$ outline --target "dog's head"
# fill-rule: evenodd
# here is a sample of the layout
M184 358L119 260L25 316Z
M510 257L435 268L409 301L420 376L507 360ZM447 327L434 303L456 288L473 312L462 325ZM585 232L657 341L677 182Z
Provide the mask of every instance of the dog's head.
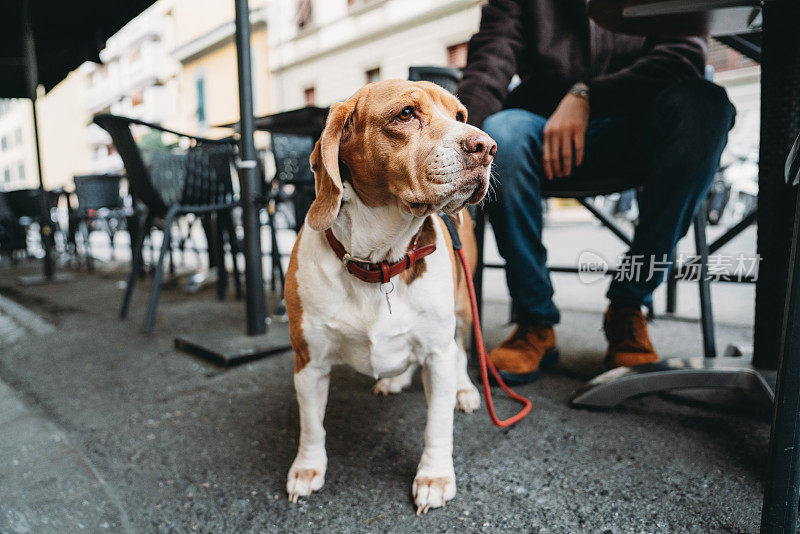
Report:
M419 218L440 210L452 213L466 205L478 203L485 195L488 188L491 162L496 151L496 142L478 128L466 124L467 110L453 95L433 83L391 80L368 84L347 100L332 106L323 133L310 158L316 184L316 198L309 211L307 224L315 230L325 230L333 224L341 206L343 188L342 179L349 180L362 202L371 207L386 206L394 203L402 210Z

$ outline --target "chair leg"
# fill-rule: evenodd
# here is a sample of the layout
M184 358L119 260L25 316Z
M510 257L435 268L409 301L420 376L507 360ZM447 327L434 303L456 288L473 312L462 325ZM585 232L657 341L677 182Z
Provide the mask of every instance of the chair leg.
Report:
M171 246L170 246L168 254L169 263L169 267L170 277L173 278L175 277L175 264L173 251L173 247Z
M667 276L666 297L666 313L673 314L676 312L677 302L677 274L674 268L671 268ZM676 253L674 250L672 257L676 258Z
M238 266L239 247L231 210L227 210L224 216L226 231L230 248L232 260L232 270L233 274L235 291L237 300L241 300L243 296L240 273Z
M80 222L80 228L83 244L83 251L85 258L87 269L90 273L94 271L94 264L93 259L91 253L91 249L89 239L88 220L85 219Z
M132 256L132 265L127 284L120 312L120 318L125 320L129 307L131 298L136 280L139 278L143 267L143 245L146 227L151 223L149 216L141 213L138 217L132 218L131 222L135 225L131 248Z
M269 223L271 239L271 269L272 273L271 277L272 281L272 290L276 291L275 283L276 277L280 282L281 289L285 288L285 276L282 265L280 251L278 246L277 233L276 219L273 214L269 215Z
M115 246L115 240L116 230L112 230L110 229L108 220L105 221L107 226L110 244L110 260L112 263L116 261Z
M161 248L154 277L150 300L143 330L147 333L151 333L153 329L156 316L156 310L159 300L164 271L164 265L165 257L168 253L171 239L171 228L176 212L171 209L168 213L165 219L163 237Z
M227 287L227 271L225 261L223 221L222 212L216 212L214 219L214 236L216 243L217 283L217 296L218 300L224 300Z
M703 337L704 355L707 359L717 357L712 307L710 292L710 281L708 277L708 246L706 236L705 206L702 202L695 215L693 224L694 228L696 252L700 259L701 264L699 280L699 289L701 320Z

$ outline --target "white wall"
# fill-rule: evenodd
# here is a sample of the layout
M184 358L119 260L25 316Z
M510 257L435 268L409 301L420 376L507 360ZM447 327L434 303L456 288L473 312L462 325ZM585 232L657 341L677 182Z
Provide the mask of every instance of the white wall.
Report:
M33 147L35 139L33 129L31 103L26 99L16 99L14 100L4 100L2 105L3 109L0 115L0 190L13 190L38 187L38 175ZM5 149L2 148L2 139L5 139ZM21 176L19 166L23 168Z
M757 148L759 144L760 124L760 67L752 67L750 68L723 72L715 75L715 82L726 88L729 98L736 108L737 112L736 123L729 135L728 149L738 152L745 151L749 148Z
M380 66L382 79L406 78L409 65L447 65L446 50L448 46L467 41L478 28L480 16L480 0L431 1L427 0L374 0L348 14L347 0L315 0L312 21L308 27L298 30L295 20L295 2L290 0L275 0L270 7L271 34L271 66L273 73L275 112L305 106L304 88L315 87L317 105L325 105L347 98L366 82L365 71Z

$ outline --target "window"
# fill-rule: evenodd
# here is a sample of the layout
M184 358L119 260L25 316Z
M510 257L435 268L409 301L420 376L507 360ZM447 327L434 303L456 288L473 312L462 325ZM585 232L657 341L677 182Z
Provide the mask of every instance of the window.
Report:
M380 67L368 70L365 72L366 78L366 83L378 82L381 78L380 73Z
M206 124L206 113L205 90L205 82L204 77L198 77L196 80L196 95L197 103L196 114L198 122L202 124Z
M25 167L23 163L19 163L18 168L18 173L17 177L20 181L25 179Z
M306 106L314 106L316 102L315 95L315 87L309 87L304 90L304 97Z
M9 183L11 180L11 173L10 168L6 167L4 170L3 177L4 175L4 183Z
M8 146L8 138L5 136L4 135L0 141L0 148L3 151L7 150Z
M713 66L715 72L729 71L756 66L756 63L733 49L714 39L710 39L707 60L708 64Z
M457 44L447 47L447 66L450 68L463 68L467 65L468 46L467 42Z
M17 145L18 146L22 144L22 129L18 127L15 131L15 136L14 134L15 141L15 145Z

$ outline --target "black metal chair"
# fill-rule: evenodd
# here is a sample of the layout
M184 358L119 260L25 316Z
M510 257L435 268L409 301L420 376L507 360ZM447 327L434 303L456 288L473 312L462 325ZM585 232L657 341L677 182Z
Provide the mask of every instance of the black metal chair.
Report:
M29 252L27 239L29 228L34 224L38 225L40 216L40 189L25 189L4 192L5 201L10 213L10 219L5 224L10 230L10 235L14 250ZM52 191L45 191L47 205L52 226L55 232L59 231L58 221L52 215L57 206L59 198L59 193Z
M413 81L428 81L436 84L455 94L459 82L461 78L461 73L460 69L435 66L409 66L408 80Z
M216 216L216 243L209 242L209 248L215 248L218 273L217 296L223 300L227 281L224 257L224 243L226 235L233 258L233 274L237 298L241 298L241 288L237 262L238 248L231 213L238 203L233 194L231 168L234 162L235 144L232 140L213 140L188 135L135 119L104 114L94 117L94 122L109 133L125 167L131 193L139 210L136 227L131 238L136 241L132 266L120 313L121 319L126 317L134 285L143 267L142 248L145 234L154 226L161 227L163 234L144 330L149 333L153 329L164 271L164 260L170 249L172 226L177 217L190 214L197 215L212 214ZM151 135L143 137L139 144L134 140L133 129L149 129ZM178 140L167 145L163 144L164 133Z
M639 184L635 177L621 177L614 180L574 180L567 178L546 182L543 186L542 193L545 198L575 199L583 206L605 227L629 247L633 239L605 213L594 205L592 197L618 193L638 188ZM700 270L698 282L704 354L706 358L717 357L714 331L713 314L710 296L710 281L706 275L708 261L709 249L706 238L706 222L704 210L701 205L694 214L693 223L696 252L700 263ZM484 244L486 221L486 213L479 209L476 219L476 236L478 247L478 264L474 272L475 288L479 309L482 307L482 292L483 270L487 268L505 269L505 263L484 263ZM579 273L579 266L547 266L551 272ZM612 275L617 274L613 268L606 273Z
M17 253L21 251L25 251L27 246L26 239L26 229L22 226L12 210L8 198L8 194L4 192L0 192L0 254L7 257L12 264L17 262Z
M270 228L271 238L271 289L275 292L278 279L282 288L285 280L277 238L278 220L280 215L286 221L286 226L298 232L304 221L307 212L315 196L314 177L309 164L309 158L314 148L314 140L310 136L274 133L270 136L275 167L275 174L272 180L264 183L266 188L265 199L267 206L267 224Z
M276 169L273 188L277 202L283 202L290 201L294 209L294 225L296 232L301 227L306 214L314 198L314 177L308 161L314 147L314 140L310 137L306 136L282 134L272 134L272 150ZM292 194L287 194L285 186L291 186L293 190Z
M120 184L123 176L119 174L74 175L75 192L78 202L78 206L74 213L75 222L82 236L83 246L83 254L89 270L93 270L94 259L92 255L89 237L91 232L102 228L109 237L112 262L115 258L115 234L124 228L126 218L132 215L131 210L125 207L120 191Z

